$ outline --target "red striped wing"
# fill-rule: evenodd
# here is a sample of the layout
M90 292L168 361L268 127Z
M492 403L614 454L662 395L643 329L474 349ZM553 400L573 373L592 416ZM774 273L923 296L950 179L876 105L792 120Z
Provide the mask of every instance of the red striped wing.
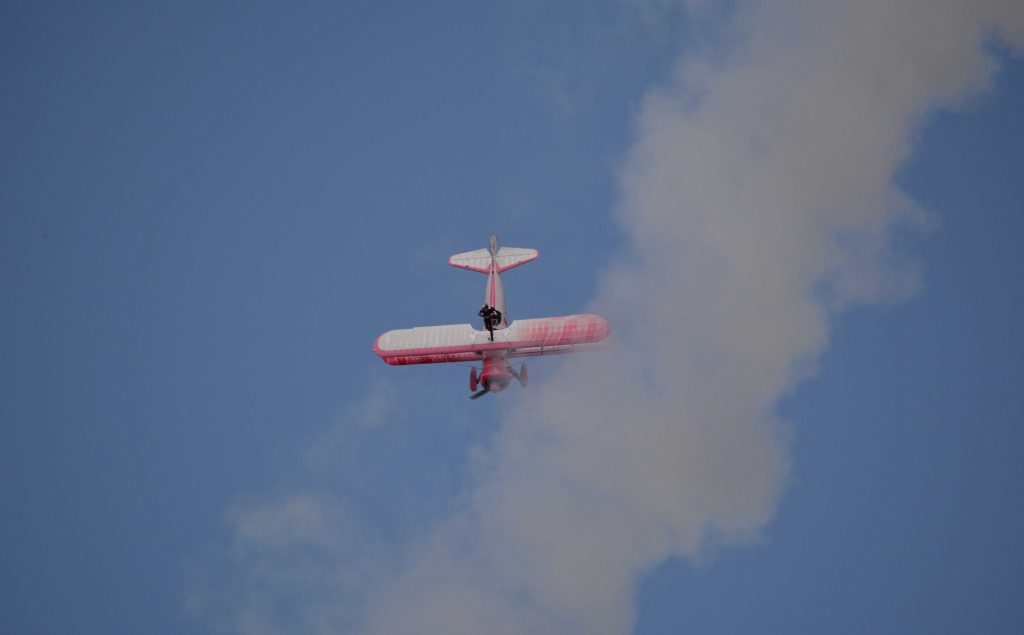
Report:
M476 331L470 324L423 327L390 331L379 336L373 349L387 364L398 365L477 361L487 353L517 357L567 353L600 348L611 331L603 317L591 314L531 319L514 321L508 328L495 331L493 343L489 339L488 331Z

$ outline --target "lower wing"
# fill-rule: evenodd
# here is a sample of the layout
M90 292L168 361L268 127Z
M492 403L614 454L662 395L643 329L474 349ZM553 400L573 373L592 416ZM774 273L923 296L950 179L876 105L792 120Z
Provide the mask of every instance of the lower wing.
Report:
M598 315L582 314L569 316L516 320L505 329L495 330L493 342L488 332L476 330L469 324L420 327L390 331L378 337L372 350L388 364L397 365L478 361L489 353L513 357L520 357L567 353L601 348L610 331L607 321Z

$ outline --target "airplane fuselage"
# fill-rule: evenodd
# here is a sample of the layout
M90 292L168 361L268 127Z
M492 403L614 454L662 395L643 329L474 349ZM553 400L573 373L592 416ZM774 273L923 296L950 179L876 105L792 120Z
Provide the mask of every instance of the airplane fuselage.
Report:
M507 364L507 350L502 349L483 354L483 366L480 378L481 385L492 392L499 392L508 386L510 375ZM507 328L508 324L507 311L501 276L496 263L492 258L486 286L484 304L498 310L501 316L500 321L496 322L493 327L495 331ZM497 250L496 238L492 235L490 249L493 255Z
M485 292L484 304L496 309L501 313L501 318L500 322L495 324L495 330L506 328L508 325L506 306L502 282L497 262L492 258L490 263L488 277ZM497 249L496 236L492 235L490 245L490 252L493 254L497 253Z

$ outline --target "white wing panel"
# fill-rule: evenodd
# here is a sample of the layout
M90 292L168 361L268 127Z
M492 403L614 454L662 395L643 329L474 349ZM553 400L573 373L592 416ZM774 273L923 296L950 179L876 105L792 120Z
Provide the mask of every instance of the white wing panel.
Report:
M481 334L487 339L487 333L473 329L470 324L453 325L433 326L394 330L385 333L378 338L376 347L379 351L387 353L403 351L458 347L476 344Z
M421 327L406 329L392 330L378 337L374 345L374 352L389 364L399 365L471 361L480 359L480 352L482 346L489 344L487 331L476 331L469 324Z

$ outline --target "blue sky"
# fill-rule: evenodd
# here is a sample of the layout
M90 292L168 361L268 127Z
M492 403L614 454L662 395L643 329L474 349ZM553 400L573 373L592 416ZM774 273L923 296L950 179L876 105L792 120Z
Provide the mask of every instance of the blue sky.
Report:
M627 352L594 357L585 368L531 361L531 387L493 400L466 400L466 367L387 368L369 350L378 332L414 324L463 323L475 315L484 280L444 264L448 254L480 247L496 231L506 244L540 248L541 260L510 273L505 282L512 318L605 309L627 344L661 328L659 304L637 304L616 284L645 269L652 236L703 235L686 214L662 226L645 160L680 128L700 139L704 122L734 126L713 95L777 89L789 95L790 65L759 67L768 88L742 79L759 36L795 29L794 42L830 22L782 5L776 13L609 3L307 4L301 10L264 3L85 7L78 4L11 4L0 10L1 582L3 632L375 632L389 626L384 616L433 601L417 584L429 537L475 545L444 557L480 569L480 556L512 545L474 525L467 537L449 528L468 518L502 518L521 472L536 467L506 450L530 432L532 451L548 451L545 414L558 421L568 399L612 405L663 397ZM808 356L817 372L752 385L746 374L709 374L706 385L723 391L693 407L718 414L719 402L749 403L757 415L723 428L745 443L747 433L777 439L754 454L772 487L716 495L715 513L697 518L685 511L662 522L685 536L691 525L702 532L693 542L622 555L638 562L613 572L637 583L617 592L633 602L607 619L639 632L1018 632L1023 625L1024 353L1015 328L1024 322L1020 149L1024 143L1024 65L1006 44L990 37L983 46L999 67L986 91L983 71L961 66L933 48L901 81L933 76L905 108L895 89L893 148L875 156L927 220L883 216L884 254L862 266L871 284L848 294L835 273L792 275L830 286L839 301L818 301L815 289L775 303L737 304L727 293L718 305L718 272L677 272L686 289L703 290L666 305L700 325L690 305L722 306L724 316L764 309L765 339L796 342L777 355L787 369ZM510 614L587 624L556 575L495 569L494 577L525 590ZM707 488L629 474L584 476L590 447L558 436L572 450L584 486L628 482L632 496L702 496L738 465L723 458L692 474L714 477ZM809 319L810 342L770 328L795 305L822 308ZM760 172L741 160L717 175L743 198ZM699 170L701 156L733 160L734 146L710 146L667 165ZM872 123L859 130L828 127L854 158ZM790 171L764 168L799 193L830 185L830 178L788 180ZM571 375L623 385L604 403ZM719 218L717 193L677 204ZM622 439L624 457L639 454L646 427ZM716 192L715 184L680 177L686 192ZM768 134L757 139L784 156L802 156ZM618 554L595 526L593 550ZM886 289L916 270L914 289ZM952 60L975 59L950 45Z

